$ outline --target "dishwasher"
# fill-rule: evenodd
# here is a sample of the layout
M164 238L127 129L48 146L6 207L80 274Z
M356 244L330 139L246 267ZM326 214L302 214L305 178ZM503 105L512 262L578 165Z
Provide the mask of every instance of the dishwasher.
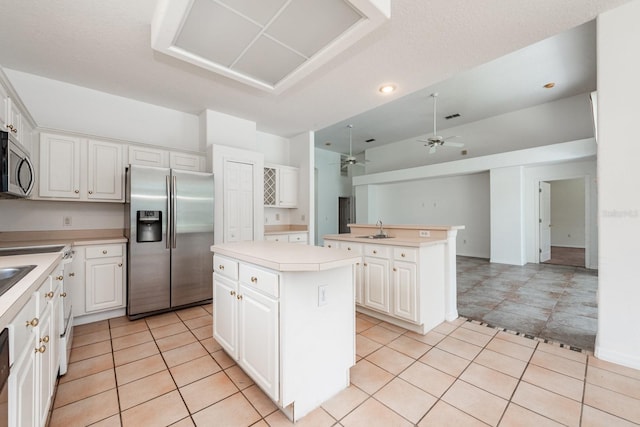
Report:
M0 334L0 427L8 426L8 379L10 370L9 363L9 335L7 327Z

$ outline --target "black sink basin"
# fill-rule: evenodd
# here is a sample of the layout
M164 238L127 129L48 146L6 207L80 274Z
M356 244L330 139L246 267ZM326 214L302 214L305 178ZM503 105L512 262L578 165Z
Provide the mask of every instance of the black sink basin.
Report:
M0 296L3 294L19 281L36 267L36 265L29 265L25 266L11 267L0 268Z

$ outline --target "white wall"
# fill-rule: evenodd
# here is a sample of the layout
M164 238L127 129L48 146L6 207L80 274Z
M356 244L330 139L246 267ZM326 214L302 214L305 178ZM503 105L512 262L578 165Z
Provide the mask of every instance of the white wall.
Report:
M124 205L117 203L106 203L37 201L14 199L0 200L0 232L7 231L71 230L94 229L124 229ZM72 226L63 226L63 219L66 215L72 218Z
M551 195L551 245L563 247L581 248L585 248L585 185L583 179L550 181Z
M316 198L317 202L316 207L317 233L315 241L316 245L322 245L323 241L322 236L329 234L338 234L338 198L351 196L351 191L350 178L342 176L340 172L340 154L331 151L315 148L316 190Z
M598 143L599 249L599 271L598 330L595 349L596 357L640 369L640 339L635 329L638 319L638 307L640 303L640 290L637 265L640 258L640 192L637 187L640 180L638 130L640 87L640 57L637 53L640 45L640 1L636 0L600 15L597 22L598 110Z
M256 150L262 152L264 155L264 159L265 163L269 163L292 166L298 167L298 164L291 164L289 160L290 154L289 155L290 143L289 139L280 136L258 131L256 133Z
M491 262L518 265L525 265L525 241L523 220L524 216L524 203L523 199L524 185L524 168L520 166L490 169L490 189L491 223L490 228Z
M299 167L298 208L294 209L290 209L290 223L300 225L304 224L308 225L309 237L314 236L315 230L314 222L315 224L314 171L315 156L314 147L314 132L309 131L298 135L291 138L289 154L291 164Z
M435 160L445 162L504 152L503 144L517 141L518 149L532 148L543 144L547 145L593 137L593 122L591 114L589 94L586 93L529 108L511 112L460 126L439 129L439 133L446 136L451 135L461 136L455 142L463 142L469 154L465 157L460 154L461 149L442 147L434 154L427 154L427 148L416 139L423 139L424 135L366 150L366 170L366 174L416 167L431 163ZM445 126L446 122L439 125Z
M198 116L94 90L9 69L4 69L7 76L39 127L55 130L76 132L90 135L193 151L200 151L199 140L199 127Z
M488 258L490 254L489 235L489 172L476 174L441 178L435 178L376 186L377 201L369 215L369 220L380 219L386 224L465 225L466 229L458 231L457 242L457 253L461 255Z
M211 110L204 110L198 117L200 130L205 133L200 135L200 144L204 151L207 146L216 145L229 146L252 151L256 151L256 123L252 121Z

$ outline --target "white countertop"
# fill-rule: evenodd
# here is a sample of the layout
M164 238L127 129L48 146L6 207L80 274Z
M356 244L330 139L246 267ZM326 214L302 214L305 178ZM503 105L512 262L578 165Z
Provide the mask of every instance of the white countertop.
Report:
M0 297L0 329L5 328L29 299L31 296L51 273L62 259L62 253L46 253L42 254L32 254L26 255L4 256L0 256L0 268L11 267L18 267L28 265L37 265L34 269L8 290Z
M351 265L361 261L361 257L346 250L338 250L314 246L268 241L249 241L214 245L210 247L212 252L232 258L251 263L267 268L283 272L321 271Z
M322 237L325 240L347 241L357 243L376 244L383 245L396 246L419 247L443 244L447 243L447 239L411 237L394 237L379 239L359 237L355 234L348 234L343 234L326 235Z

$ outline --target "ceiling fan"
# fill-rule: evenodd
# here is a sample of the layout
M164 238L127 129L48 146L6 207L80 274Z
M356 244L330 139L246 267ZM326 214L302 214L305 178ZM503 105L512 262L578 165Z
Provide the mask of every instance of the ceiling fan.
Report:
M349 155L343 160L341 160L341 169L346 169L350 166L356 165L360 165L364 166L364 163L359 162L356 158L352 153L352 130L353 126L354 125L350 124L346 126L349 128Z
M433 136L430 136L425 140L418 139L419 142L423 142L425 147L430 147L428 153L432 154L436 152L437 147L441 146L445 146L445 142L447 147L464 147L463 143L450 142L450 139L456 138L459 136L454 136L444 137L437 134L437 129L436 125L437 115L436 116L437 108L437 99L438 93L434 93L430 95L433 99L434 108L433 117L433 124L434 128L433 132Z

